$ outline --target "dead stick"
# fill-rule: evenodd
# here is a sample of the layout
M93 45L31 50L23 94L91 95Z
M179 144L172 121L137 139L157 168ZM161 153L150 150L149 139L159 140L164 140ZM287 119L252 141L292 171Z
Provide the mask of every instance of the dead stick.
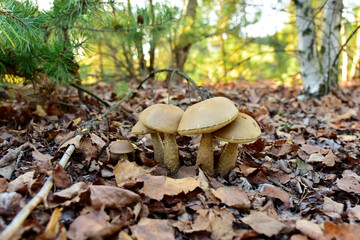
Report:
M35 207L42 201L46 198L51 189L53 185L53 176L49 176L41 189L26 205L21 211L17 213L17 214L10 224L2 231L0 235L0 239L5 240L10 240L18 229L19 229L25 220ZM75 149L75 145L70 145L62 157L59 163L64 168L70 158ZM78 135L74 137L79 138L79 142L82 136L83 135Z

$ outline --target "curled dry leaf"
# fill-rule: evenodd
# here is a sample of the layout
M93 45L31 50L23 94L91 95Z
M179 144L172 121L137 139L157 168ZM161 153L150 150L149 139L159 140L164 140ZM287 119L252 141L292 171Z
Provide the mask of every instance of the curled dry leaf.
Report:
M68 147L70 145L74 145L76 149L79 149L80 145L80 138L75 135L76 136L72 138L68 140L67 140L63 143L62 144L59 148L61 149L62 148Z
M22 189L27 188L29 182L30 183L32 180L34 175L34 171L31 171L21 175L14 180L9 183L7 188L7 192L15 192Z
M218 188L217 190L213 190L213 188L211 191L217 199L218 198L224 204L230 207L232 207L243 210L249 210L251 205L251 204L245 192L241 189L237 187L233 186L234 187L229 187L225 186L225 187Z
M60 191L53 194L53 198L49 202L49 206L53 208L59 206L59 205L64 206L68 206L72 203L78 202L81 200L81 196L82 194L87 192L88 191L88 187L86 183L82 182L78 182L67 188L65 189Z
M307 220L296 220L296 229L297 229L304 234L312 239L325 240L321 227L317 224L309 221Z
M290 195L286 192L274 186L263 186L262 188L261 186L260 194L264 196L267 196L279 199L280 200L288 207L290 206Z
M155 239L160 240L170 240L174 239L175 240L174 231L174 230L169 221L169 220L152 219L148 218L142 218L139 222L139 223L135 225L130 227L133 234L133 237L138 240L151 240Z
M119 209L125 206L131 205L136 203L140 201L141 199L139 195L129 190L124 189L117 187L108 186L100 185L91 185L90 188L90 193L91 205L96 209L100 209L103 205L107 208L115 208Z
M35 148L34 149L32 153L32 157L36 160L39 161L49 161L53 159L53 157L49 155L43 154L40 152Z
M163 176L153 176L149 174L143 174L137 178L138 183L143 181L144 185L140 192L152 199L160 201L165 195L171 196L175 196L181 193L186 194L194 190L201 185L201 182L195 179L190 177L179 179L174 179L169 177Z
M148 173L152 170L147 170L139 166L134 162L131 162L127 160L123 160L118 162L113 171L117 185L121 188L127 180L133 179L134 180L136 176L146 173Z
M6 191L8 186L8 182L7 182L6 178L0 178L0 193L4 192Z
M267 214L263 212L258 212L252 211L249 216L242 218L241 221L248 225L254 230L259 233L266 235L268 237L270 237L279 233L286 225L279 221L273 218L267 216Z

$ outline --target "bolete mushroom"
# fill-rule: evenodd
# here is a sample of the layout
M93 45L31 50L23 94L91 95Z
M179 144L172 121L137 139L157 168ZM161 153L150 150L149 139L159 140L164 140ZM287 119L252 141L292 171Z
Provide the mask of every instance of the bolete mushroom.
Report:
M212 140L213 138L211 133L225 126L234 120L237 116L239 112L234 102L224 97L215 97L195 104L191 106L185 111L179 124L178 131L180 135L191 135L202 134L196 162L206 172L210 174L213 172L214 166Z
M238 143L248 143L256 140L261 134L261 129L256 121L252 117L248 115L240 112L236 119L228 125L214 132L213 135L217 138L223 141L228 142L219 160L216 168L219 173L224 176L230 172L234 168L236 161L238 153Z
M124 160L128 160L128 158L127 154L133 152L134 152L134 148L132 144L129 141L125 140L118 140L111 143L108 148L110 153L110 161L115 162L113 161Z
M178 148L175 137L178 127L180 120L184 112L181 108L173 105L163 104L155 104L142 111L139 116L142 123L149 128L160 132L164 133L164 163L171 172L177 171L180 166Z
M155 161L160 163L164 163L164 147L160 136L158 132L145 126L141 121L138 121L133 127L131 132L134 134L139 135L150 134L153 144L154 155L154 159Z

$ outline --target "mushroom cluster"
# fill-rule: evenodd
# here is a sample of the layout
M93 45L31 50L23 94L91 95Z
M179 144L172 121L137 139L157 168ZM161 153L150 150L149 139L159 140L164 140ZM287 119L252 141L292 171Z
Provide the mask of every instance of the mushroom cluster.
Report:
M212 174L214 170L213 137L226 142L228 142L216 166L216 171L223 176L227 175L235 165L238 153L238 144L251 142L256 140L261 135L261 130L256 121L251 116L239 112L236 104L230 100L224 97L214 97L190 106L185 112L180 108L172 105L162 104L156 104L149 107L140 113L138 122L131 131L135 134L151 134L154 148L154 160L163 164L172 172L177 171L180 166L178 148L175 137L178 132L181 135L195 135L202 134L196 162L207 174ZM164 133L164 143L163 143L159 133Z

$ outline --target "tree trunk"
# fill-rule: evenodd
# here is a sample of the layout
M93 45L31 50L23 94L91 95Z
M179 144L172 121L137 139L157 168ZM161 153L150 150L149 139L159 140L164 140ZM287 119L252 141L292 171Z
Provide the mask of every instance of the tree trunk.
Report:
M302 79L303 91L303 95L318 95L323 89L324 79L320 71L319 57L318 57L316 41L315 25L313 17L313 10L311 6L311 0L295 0L296 22L297 31L298 39L298 49L300 61L300 71Z
M323 76L325 77L325 94L329 93L332 87L338 87L339 64L338 57L338 53L340 49L340 40L341 18L342 4L342 0L327 0L324 11L324 22L322 32L323 33L322 40L321 51L323 54L321 63Z
M193 41L189 35L186 29L193 25L194 22L196 17L197 1L198 0L185 0L184 2L185 6L183 16L184 23L180 28L179 32L178 39L175 45L174 52L175 57L174 61L177 69L182 72L184 71L184 67L188 56L189 51ZM177 75L175 75L173 80L176 84L181 82L181 77ZM168 80L170 77L171 73L168 73L167 78Z
M338 86L338 58L340 31L340 22L342 6L342 0L328 0L325 5L323 26L322 31L321 52L322 56L317 52L316 37L314 18L314 13L311 0L294 0L296 15L296 25L298 32L298 49L300 61L300 71L302 78L303 90L302 95L307 96L316 97L324 95L330 92L331 88Z
M355 78L356 74L356 70L359 69L360 59L360 30L357 31L356 40L356 50L355 55L353 59L351 69L349 75L349 79L353 80ZM357 10L357 18L355 19L359 19L360 17L360 7L358 7ZM360 24L359 20L357 24L358 25Z
M348 57L346 45L343 49L342 54L342 78L341 80L343 84L347 82L348 78L347 79L348 73ZM340 35L341 33L341 44L345 44L346 42L346 38L345 23L344 19L342 19L341 26Z
M149 74L150 73L154 71L155 52L156 44L156 37L152 30L151 32L151 36L150 47L149 51L150 61L148 69ZM153 7L153 3L152 0L149 0L149 6L150 20L150 24L154 25L155 23L155 19Z

